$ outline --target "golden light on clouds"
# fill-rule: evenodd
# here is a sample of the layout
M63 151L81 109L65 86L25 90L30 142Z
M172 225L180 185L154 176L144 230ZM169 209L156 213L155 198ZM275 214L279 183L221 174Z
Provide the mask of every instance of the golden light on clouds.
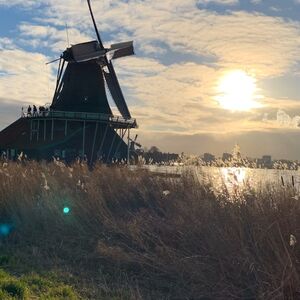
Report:
M240 70L235 70L228 72L221 77L217 86L217 94L215 98L219 103L222 108L234 111L247 111L256 108L260 107L262 105L257 101L262 97L258 95L258 91L256 83L256 78L248 74L244 71Z

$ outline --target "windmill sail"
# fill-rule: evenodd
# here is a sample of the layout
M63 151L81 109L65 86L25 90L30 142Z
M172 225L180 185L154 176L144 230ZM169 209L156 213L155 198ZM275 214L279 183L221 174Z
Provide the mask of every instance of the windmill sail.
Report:
M129 42L118 43L116 44L112 44L110 49L109 49L107 53L108 59L109 60L120 58L122 57L134 55L134 52L133 41L129 41Z
M104 47L101 39L100 36L96 23L92 10L90 0L87 0L88 5L90 13L93 23L94 27L97 37L99 44L101 49L104 49Z
M121 89L114 69L112 62L108 62L107 66L108 70L108 72L104 70L103 69L104 76L111 94L117 107L121 114L125 119L129 119L132 117L131 116L126 103Z

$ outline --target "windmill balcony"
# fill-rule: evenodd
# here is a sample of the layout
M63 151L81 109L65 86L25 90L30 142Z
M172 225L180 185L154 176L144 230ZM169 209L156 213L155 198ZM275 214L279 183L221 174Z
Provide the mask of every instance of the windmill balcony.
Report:
M42 119L57 119L61 120L84 121L92 121L104 123L108 123L117 128L137 128L137 124L136 119L126 119L120 116L116 116L105 114L100 113L80 112L60 111L56 111L50 110L52 111L41 111L34 113L23 113L22 116L23 118Z

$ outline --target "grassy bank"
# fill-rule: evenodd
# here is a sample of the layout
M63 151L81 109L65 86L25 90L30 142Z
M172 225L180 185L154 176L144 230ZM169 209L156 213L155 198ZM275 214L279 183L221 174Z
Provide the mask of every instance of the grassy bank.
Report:
M31 276L37 276L47 281L55 273L54 282L58 282L75 297L86 299L299 299L300 248L296 240L300 237L300 202L292 188L270 186L260 193L249 188L230 196L226 189L216 192L211 184L200 184L190 173L178 178L159 177L142 170L132 172L125 168L98 166L91 172L85 165L76 164L70 168L57 163L48 165L33 162L21 164L8 163L0 167L0 230L1 236L0 255L9 259L5 262L0 263L3 273L26 286L24 299L34 292L25 279Z
M29 274L18 277L10 275L10 274L1 270L0 273L0 299L10 300L17 299L44 299L61 300L59 299L73 300L78 299L78 297L71 287L66 285L62 284L55 279L50 276L45 277L35 274Z

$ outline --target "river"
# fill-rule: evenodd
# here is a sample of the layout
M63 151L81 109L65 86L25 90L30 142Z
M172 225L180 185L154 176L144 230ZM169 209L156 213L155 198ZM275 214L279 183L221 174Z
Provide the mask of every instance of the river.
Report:
M300 171L290 170L264 169L237 168L231 167L227 168L207 167L203 166L199 167L195 166L166 166L149 165L142 167L156 173L175 175L173 174L181 175L187 172L189 172L196 176L200 182L204 182L211 181L215 187L225 184L228 188L237 187L237 186L241 187L249 186L254 189L263 188L272 185L286 187L293 187L300 192Z

